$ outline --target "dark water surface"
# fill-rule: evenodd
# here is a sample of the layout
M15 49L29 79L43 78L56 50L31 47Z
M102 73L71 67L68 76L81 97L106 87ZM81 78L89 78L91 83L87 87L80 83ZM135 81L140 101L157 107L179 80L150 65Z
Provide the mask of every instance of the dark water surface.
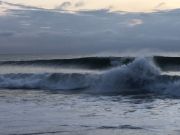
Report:
M88 134L86 135L100 134L104 135L113 134L113 135L120 134L126 135L131 134L141 135L146 134L162 135L167 134L179 134L180 120L179 114L180 112L180 100L171 98L159 97L151 95L125 96L106 96L100 95L78 94L66 94L55 92L53 93L48 91L20 90L0 90L0 124L1 122L0 130L0 134L5 135L18 134L16 135L45 134L77 135Z

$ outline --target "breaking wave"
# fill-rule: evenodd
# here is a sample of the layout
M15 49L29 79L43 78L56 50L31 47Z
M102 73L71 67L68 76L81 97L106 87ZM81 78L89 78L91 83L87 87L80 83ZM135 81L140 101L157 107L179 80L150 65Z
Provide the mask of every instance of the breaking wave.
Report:
M130 62L126 65L125 64L102 72L99 74L91 74L69 73L30 73L22 73L14 74L16 73L6 74L0 74L0 88L5 89L3 88L12 89L29 89L50 90L82 90L88 93L104 93L109 94L107 93L128 94L137 94L152 93L164 95L176 96L180 96L180 76L174 76L162 75L160 69L154 64L152 59L142 58L136 58L134 61Z

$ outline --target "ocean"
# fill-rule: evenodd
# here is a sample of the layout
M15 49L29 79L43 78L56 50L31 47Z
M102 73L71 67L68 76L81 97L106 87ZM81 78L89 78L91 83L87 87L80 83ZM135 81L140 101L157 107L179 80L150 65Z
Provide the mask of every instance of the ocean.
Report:
M180 135L180 119L179 115L180 111L180 57L155 56L149 57L97 57L93 56L89 57L81 57L41 56L35 56L29 57L22 55L14 56L2 55L0 59L0 134L5 135L47 135L51 134L64 135L92 135L96 134L107 135L127 135L131 134L138 135Z

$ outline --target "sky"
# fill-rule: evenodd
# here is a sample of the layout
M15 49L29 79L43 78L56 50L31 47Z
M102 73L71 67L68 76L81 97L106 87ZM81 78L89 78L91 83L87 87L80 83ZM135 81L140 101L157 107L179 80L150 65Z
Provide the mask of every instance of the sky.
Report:
M99 1L95 0L0 0L0 54L21 54L19 53L28 54L50 54L73 55L86 55L115 54L129 54L144 55L156 53L173 54L178 54L180 51L180 0L103 0Z

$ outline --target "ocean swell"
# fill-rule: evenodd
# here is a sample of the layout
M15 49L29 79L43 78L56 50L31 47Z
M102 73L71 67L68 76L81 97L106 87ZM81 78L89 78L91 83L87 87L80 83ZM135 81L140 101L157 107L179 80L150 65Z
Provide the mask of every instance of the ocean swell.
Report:
M109 94L107 93L128 94L137 94L152 93L164 95L176 96L180 96L180 76L175 76L161 75L161 70L154 64L152 59L142 58L137 58L129 64L117 67L104 71L99 74L91 74L69 73L30 73L21 73L17 74L13 73L9 74L0 74L0 88L2 89L6 88L7 89L28 89L51 90L82 90L88 93L97 93L99 94L104 93Z
M60 67L73 68L77 68L94 69L107 69L112 67L121 65L125 63L131 62L134 58L126 57L122 58L124 57L83 57L85 58L80 58L62 59L52 59L32 60L28 60L10 61L0 61L0 66L7 66L5 65L14 66L38 66L55 67Z

